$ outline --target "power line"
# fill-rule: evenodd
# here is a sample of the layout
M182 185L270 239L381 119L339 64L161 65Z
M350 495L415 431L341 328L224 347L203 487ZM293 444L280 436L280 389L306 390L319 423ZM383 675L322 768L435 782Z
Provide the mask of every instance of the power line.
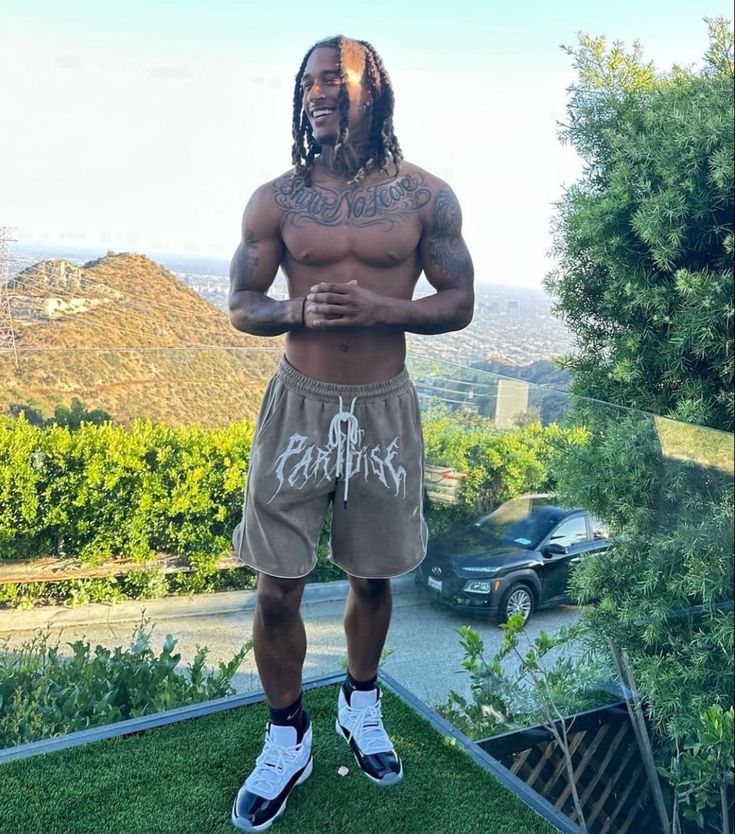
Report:
M7 328L11 349L13 353L16 371L19 367L14 326L8 291L9 271L9 251L10 243L16 241L12 236L13 227L4 226L0 228L0 341L2 338L4 329L1 325L3 320L7 320Z

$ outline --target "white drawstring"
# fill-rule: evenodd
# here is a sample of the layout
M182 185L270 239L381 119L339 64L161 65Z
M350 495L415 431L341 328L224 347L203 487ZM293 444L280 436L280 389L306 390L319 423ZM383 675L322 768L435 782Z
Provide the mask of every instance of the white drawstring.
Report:
M349 487L349 482L352 472L352 456L359 441L359 423L354 414L354 409L357 397L353 398L349 411L345 411L342 396L339 400L339 411L332 419L329 429L329 447L337 449L336 468L336 479L344 475L344 506L347 506ZM344 434L342 426L344 422L346 426Z

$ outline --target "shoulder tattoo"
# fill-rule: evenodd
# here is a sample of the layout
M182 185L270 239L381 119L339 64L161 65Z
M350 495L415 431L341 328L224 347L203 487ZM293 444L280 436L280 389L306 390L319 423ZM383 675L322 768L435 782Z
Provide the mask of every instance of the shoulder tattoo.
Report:
M446 275L459 276L471 269L471 259L461 235L461 211L457 200L450 187L444 187L438 193L435 200L432 217L433 228L430 245L430 256L433 264L439 267Z

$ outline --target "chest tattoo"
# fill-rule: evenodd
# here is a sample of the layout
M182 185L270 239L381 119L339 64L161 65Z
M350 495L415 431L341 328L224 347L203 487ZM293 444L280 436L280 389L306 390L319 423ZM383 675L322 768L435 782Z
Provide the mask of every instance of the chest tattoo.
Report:
M273 186L275 202L284 213L284 223L298 228L308 221L321 226L333 227L343 225L356 227L383 226L388 230L392 230L412 214L417 212L431 200L431 192L420 175L407 174L393 181L364 186L356 185L345 191L339 191L321 185L307 187L301 177L285 177L276 181Z

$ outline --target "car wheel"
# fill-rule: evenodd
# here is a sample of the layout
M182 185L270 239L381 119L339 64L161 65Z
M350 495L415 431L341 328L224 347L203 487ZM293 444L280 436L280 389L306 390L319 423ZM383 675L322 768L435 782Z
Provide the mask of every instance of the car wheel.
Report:
M523 614L524 619L524 623L528 621L534 609L534 596L532 590L525 584L518 583L511 586L504 595L498 613L498 623L504 623L515 613L519 611Z

